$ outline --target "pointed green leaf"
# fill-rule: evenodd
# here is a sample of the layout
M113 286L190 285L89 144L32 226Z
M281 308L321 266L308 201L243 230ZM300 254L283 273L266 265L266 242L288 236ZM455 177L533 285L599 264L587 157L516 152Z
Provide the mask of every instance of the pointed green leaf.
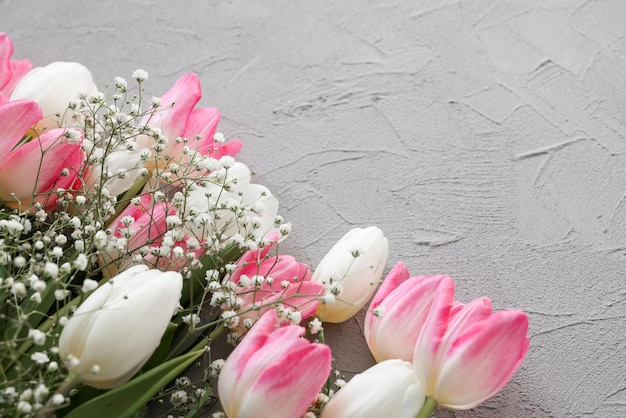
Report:
M108 418L112 417L125 418L131 418L146 405L148 401L168 383L175 378L206 351L198 350L175 358L136 377L125 384L109 391L98 397L78 407L65 416L65 418Z

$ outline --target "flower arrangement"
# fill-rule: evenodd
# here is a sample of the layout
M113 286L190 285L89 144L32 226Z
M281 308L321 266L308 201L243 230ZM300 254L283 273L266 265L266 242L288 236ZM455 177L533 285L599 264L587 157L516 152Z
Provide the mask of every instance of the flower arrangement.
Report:
M267 187L253 182L253 171L235 158L242 144L217 132L218 109L197 107L202 92L197 75L183 75L170 90L155 98L144 93L148 74L141 69L132 73L133 85L117 76L105 94L97 88L88 69L78 63L56 62L34 70L29 61L13 61L13 46L6 34L0 34L0 300L0 415L23 417L137 417L150 402L164 405L170 416L257 417L429 417L438 405L455 409L471 409L499 391L519 368L529 348L527 314L512 309L493 313L490 299L483 298L464 304L454 299L454 281L446 276L412 276L401 262L381 281L388 254L388 241L376 226L348 231L311 272L308 266L278 250L292 229L278 213L278 201ZM368 304L363 334L377 364L346 383L340 371L333 370L331 348L324 343L323 323L343 323ZM214 357L212 346L222 337L235 348L226 359ZM206 359L201 381L192 381L185 372Z

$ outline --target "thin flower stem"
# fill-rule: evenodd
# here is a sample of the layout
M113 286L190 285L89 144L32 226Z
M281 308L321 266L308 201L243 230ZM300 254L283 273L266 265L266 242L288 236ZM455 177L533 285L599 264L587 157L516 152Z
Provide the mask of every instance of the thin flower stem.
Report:
M76 375L70 374L65 380L59 387L53 395L51 395L46 403L36 414L36 418L47 418L53 416L56 406L54 403L54 395L59 394L66 398L70 391L79 383L80 383L80 379Z
M437 401L432 397L427 397L425 402L421 409L417 415L416 418L429 418L434 411L437 407L438 405Z
M210 345L213 341L224 333L225 327L223 323L222 323L214 329L208 336L204 338L189 351L196 351L204 348Z

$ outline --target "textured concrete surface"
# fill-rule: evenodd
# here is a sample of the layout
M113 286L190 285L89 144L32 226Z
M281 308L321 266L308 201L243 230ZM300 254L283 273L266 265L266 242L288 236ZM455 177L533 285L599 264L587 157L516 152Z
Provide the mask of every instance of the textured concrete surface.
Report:
M285 248L314 266L336 239L351 227L375 224L384 230L391 244L389 266L403 259L414 274L447 273L457 280L457 297L465 301L488 294L498 309L517 307L531 314L531 350L521 370L501 393L473 411L457 413L456 417L626 417L626 289L624 271L626 256L626 2L550 0L404 1L152 1L146 0L101 2L0 0L0 28L14 39L17 58L29 58L37 66L56 60L76 60L91 68L100 86L141 66L150 73L149 92L161 94L184 72L198 72L206 95L202 103L222 110L222 132L245 141L242 157L282 202L282 214L294 224L294 233ZM353 374L373 363L361 336L361 317L328 331L338 367Z

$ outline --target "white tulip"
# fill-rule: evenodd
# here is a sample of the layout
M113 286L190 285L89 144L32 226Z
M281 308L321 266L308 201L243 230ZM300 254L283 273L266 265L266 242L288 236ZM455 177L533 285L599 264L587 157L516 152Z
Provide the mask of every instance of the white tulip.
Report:
M178 305L182 289L182 277L179 273L150 270L144 264L131 268L117 275L93 292L79 307L64 327L59 340L59 353L65 361L70 373L78 377L83 383L98 388L110 388L118 386L129 380L143 365L158 346L172 316Z
M90 72L85 66L74 62L54 62L46 66L34 68L25 75L16 86L9 100L29 99L38 103L42 110L44 118L35 126L39 131L66 126L72 126L71 119L71 111L68 111L68 104L73 100L78 99L79 95L83 94L88 96L93 95L98 91ZM58 118L55 114L60 114L62 118Z
M345 321L355 315L370 299L379 283L386 263L388 251L388 242L379 228L375 227L352 229L339 240L324 257L314 272L311 279L324 285L326 292L318 308L316 315L324 322L339 323Z
M411 363L397 359L383 361L353 377L348 384L339 390L330 400L323 410L320 418L414 418L420 410L424 403L425 397L413 372Z

